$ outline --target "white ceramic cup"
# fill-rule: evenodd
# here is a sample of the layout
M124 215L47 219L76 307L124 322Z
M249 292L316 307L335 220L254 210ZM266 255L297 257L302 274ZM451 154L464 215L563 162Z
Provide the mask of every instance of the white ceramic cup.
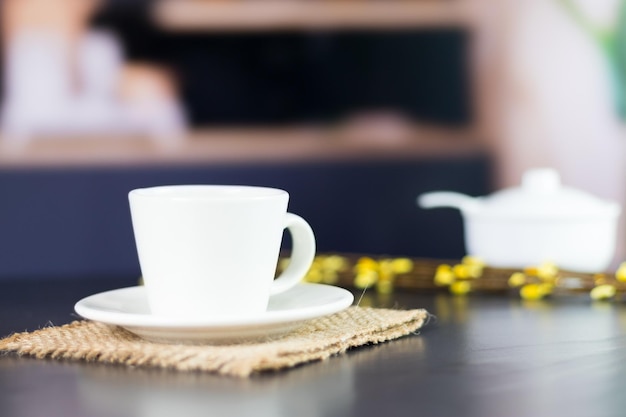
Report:
M315 253L315 240L310 225L300 217L287 212L289 194L283 190L263 187L208 185L174 185L131 190L129 194L130 209L140 265L151 311L155 315L171 317L216 317L248 315L265 312L270 295L286 291L301 281L312 263ZM284 228L290 232L293 246L290 264L282 274L274 280Z

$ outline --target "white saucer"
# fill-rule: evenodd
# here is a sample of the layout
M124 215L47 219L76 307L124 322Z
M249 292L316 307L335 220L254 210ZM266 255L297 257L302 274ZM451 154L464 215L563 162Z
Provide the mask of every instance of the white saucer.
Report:
M145 288L141 286L118 289L93 295L80 300L75 306L75 311L84 318L122 327L147 340L170 343L226 343L275 338L294 329L306 321L340 311L350 306L355 298L348 290L328 285L301 283L289 290L271 297L267 312L246 317L206 318L196 318L186 319L161 317L150 314Z

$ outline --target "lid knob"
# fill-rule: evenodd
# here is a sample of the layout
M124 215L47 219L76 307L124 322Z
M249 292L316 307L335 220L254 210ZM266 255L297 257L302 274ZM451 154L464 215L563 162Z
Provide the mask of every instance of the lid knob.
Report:
M532 169L525 172L522 177L522 188L526 191L536 193L549 193L554 192L560 188L561 183L559 174L555 169L549 168L538 168L536 169Z

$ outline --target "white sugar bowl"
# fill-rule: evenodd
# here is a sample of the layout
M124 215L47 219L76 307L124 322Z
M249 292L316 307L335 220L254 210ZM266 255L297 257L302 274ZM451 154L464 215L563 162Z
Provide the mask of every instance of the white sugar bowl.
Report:
M615 252L617 228L621 207L615 202L605 201L582 191L561 185L558 172L552 169L532 169L524 173L521 186L502 190L489 196L474 198L460 193L440 191L423 194L418 199L418 203L422 208L450 207L460 209L464 221L465 243L468 254L479 257L489 266L505 268L521 268L547 262L553 262L562 269L583 272L603 272L610 266Z

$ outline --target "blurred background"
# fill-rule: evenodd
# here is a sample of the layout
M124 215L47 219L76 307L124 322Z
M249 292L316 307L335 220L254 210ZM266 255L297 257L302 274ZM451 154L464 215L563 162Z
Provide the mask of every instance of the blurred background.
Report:
M284 188L291 193L290 210L308 219L316 232L320 251L456 258L464 255L461 215L452 210L422 211L414 204L418 194L442 188L477 196L518 184L523 170L541 165L558 168L564 183L622 203L625 189L623 120L626 115L625 50L626 9L620 0L218 0L0 0L1 19L0 90L0 278L99 277L139 274L127 200L129 189L154 185L184 183L252 184Z

